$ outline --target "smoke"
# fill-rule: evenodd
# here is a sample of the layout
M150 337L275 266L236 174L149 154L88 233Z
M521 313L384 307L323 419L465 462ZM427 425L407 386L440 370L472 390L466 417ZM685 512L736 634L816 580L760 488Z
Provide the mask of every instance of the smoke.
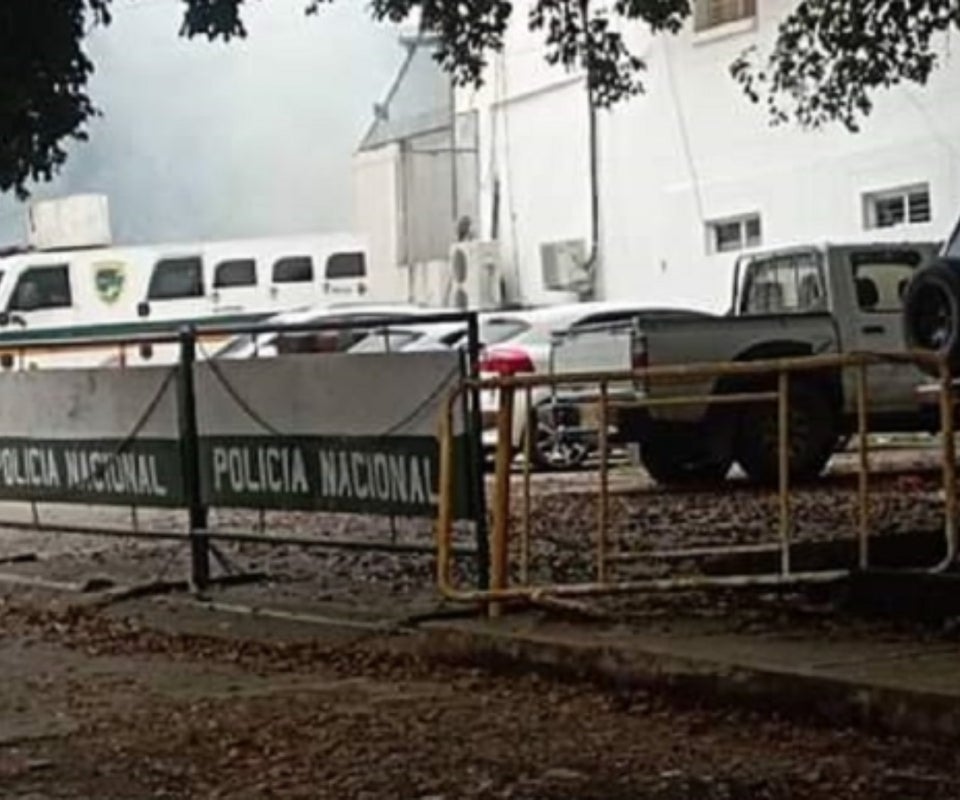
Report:
M384 92L403 56L395 29L373 23L359 3L343 0L322 7L319 16L305 16L306 0L283 0L246 4L247 39L226 43L178 38L182 7L178 0L116 0L114 24L90 34L89 51L98 68L90 92L104 115L90 126L91 141L74 145L62 175L53 183L32 188L33 199L83 192L100 192L109 195L115 241L125 242L202 239L350 229L350 158L372 116L372 105ZM22 241L22 209L9 197L0 204L0 243Z

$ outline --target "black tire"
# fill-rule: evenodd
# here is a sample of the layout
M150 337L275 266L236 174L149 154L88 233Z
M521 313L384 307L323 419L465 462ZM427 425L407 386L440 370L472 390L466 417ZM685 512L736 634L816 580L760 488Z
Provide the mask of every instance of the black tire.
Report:
M681 434L653 433L640 444L640 462L656 483L666 486L710 485L722 482L726 478L733 461L732 454L727 452L710 452L711 448L703 445L710 437L698 436L693 433Z
M829 389L823 384L795 381L790 386L789 446L790 450L790 480L795 483L813 480L821 474L836 448L839 437L836 414ZM779 455L778 408L776 402L753 408L741 416L735 443L735 456L737 462L753 482L768 485L777 483L779 475Z
M960 261L939 261L917 272L906 289L903 301L903 323L905 342L909 349L931 351L946 358L953 373L960 372Z
M565 426L577 426L580 418L575 409L562 406L555 410L545 405L540 407L529 417L527 425L534 425L535 435L531 450L531 464L535 470L550 472L572 471L581 468L593 451L591 444L581 435L565 434L562 429Z

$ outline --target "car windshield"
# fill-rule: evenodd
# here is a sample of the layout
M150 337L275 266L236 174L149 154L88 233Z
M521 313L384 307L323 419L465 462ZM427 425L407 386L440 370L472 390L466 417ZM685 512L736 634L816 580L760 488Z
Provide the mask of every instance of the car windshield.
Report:
M488 346L501 343L517 337L529 329L530 325L523 320L515 317L498 317L482 319L479 326L480 332L480 340L483 345Z
M424 334L420 331L391 328L381 328L370 331L363 340L350 349L351 353L382 353L403 350L411 344L421 338Z
M946 252L947 256L955 258L960 258L960 225L959 223L953 233L950 243L948 244Z

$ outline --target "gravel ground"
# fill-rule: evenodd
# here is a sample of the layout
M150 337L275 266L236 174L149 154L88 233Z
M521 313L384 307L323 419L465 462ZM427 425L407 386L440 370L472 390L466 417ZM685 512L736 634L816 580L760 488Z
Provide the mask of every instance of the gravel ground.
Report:
M418 634L404 637L317 629L307 638L278 636L268 620L260 636L207 622L188 635L183 620L162 632L147 621L125 617L128 606L82 610L21 589L0 605L0 796L7 798L338 798L575 800L902 799L960 797L960 758L952 747L787 722L773 717L699 708L678 699L563 682L544 676L499 674L427 655ZM230 543L221 551L237 571L263 571L269 579L230 591L232 599L254 606L333 609L342 616L398 619L436 606L433 556ZM620 468L612 475L611 527L628 547L645 548L756 541L776 531L776 501L733 482L724 492L652 493L642 473ZM8 577L104 586L181 578L189 573L185 545L9 531L0 540L1 571ZM774 594L702 593L613 601L597 608L618 618L667 625L681 613L745 630L806 626L829 636L912 637L956 634L837 619L830 598ZM580 579L590 576L596 518L595 475L537 476L534 493L534 575L537 580ZM878 481L872 508L878 532L897 533L938 527L943 509L935 476L909 471L929 464L930 453L897 453L885 459L902 473ZM319 537L431 544L430 521L393 521L323 515L268 514L265 529ZM852 536L852 495L834 481L796 494L798 541ZM40 518L47 524L121 525L130 520L127 510L43 507ZM258 514L222 511L211 520L219 528L255 530ZM155 530L180 529L183 515L142 511L138 522ZM0 518L30 520L30 509L3 507ZM464 566L457 578L468 583L474 575ZM460 531L458 544L472 544L469 531ZM850 476L842 459L834 471Z
M505 675L425 657L416 638L346 638L275 641L163 633L126 621L83 612L33 611L7 603L0 608L0 706L7 724L18 714L34 723L58 721L44 733L0 738L0 787L4 798L338 798L580 800L721 800L957 798L959 758L954 747L795 724L767 716L699 708L641 692L610 692L533 675Z

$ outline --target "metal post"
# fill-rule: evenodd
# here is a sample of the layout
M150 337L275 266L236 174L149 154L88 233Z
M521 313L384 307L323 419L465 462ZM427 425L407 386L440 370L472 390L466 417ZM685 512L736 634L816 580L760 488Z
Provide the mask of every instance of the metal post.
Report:
M514 387L508 382L500 386L497 422L497 441L494 488L493 529L490 572L491 588L496 591L506 589L508 582L509 558L508 554L509 540L510 488L511 476L510 471L513 453L512 431L513 425ZM491 617L499 616L501 610L499 604L490 604L489 613Z
M947 552L941 566L946 569L953 565L957 555L957 504L955 435L954 416L954 406L951 371L946 361L942 361L940 367L940 406L943 467L945 502L945 531Z
M195 590L203 590L209 585L210 575L209 542L205 534L207 527L207 508L203 505L200 489L199 447L193 367L196 359L196 336L192 328L183 328L180 332L180 356L178 382L178 410L181 453L181 469L188 512L191 553L192 582Z
M861 571L869 567L869 533L870 513L868 497L870 464L868 420L867 414L868 402L868 364L864 362L859 365L857 375L857 402L859 469L858 482L858 518L859 564Z
M790 523L789 475L790 467L789 406L789 375L784 369L778 373L778 409L779 503L781 562L781 572L786 577L790 572Z
M532 407L532 389L528 385L525 390L525 400L524 407L527 423L524 427L523 491L523 518L521 531L520 564L520 577L522 585L528 585L529 579L532 510L531 505L531 480L533 445L533 438L535 434L536 420Z
M481 392L474 386L469 389L469 412L465 421L467 429L469 479L472 490L471 510L475 525L478 577L478 588L487 589L490 585L489 565L490 561L490 551L487 522L486 489L482 463L484 458L482 441L483 429L481 410ZM468 315L468 375L473 380L479 380L480 343L478 318L475 312Z
M608 453L608 382L604 379L600 384L599 443L599 455L600 463L599 467L600 489L598 516L597 559L597 581L601 583L606 582L607 568L606 558L609 498Z

